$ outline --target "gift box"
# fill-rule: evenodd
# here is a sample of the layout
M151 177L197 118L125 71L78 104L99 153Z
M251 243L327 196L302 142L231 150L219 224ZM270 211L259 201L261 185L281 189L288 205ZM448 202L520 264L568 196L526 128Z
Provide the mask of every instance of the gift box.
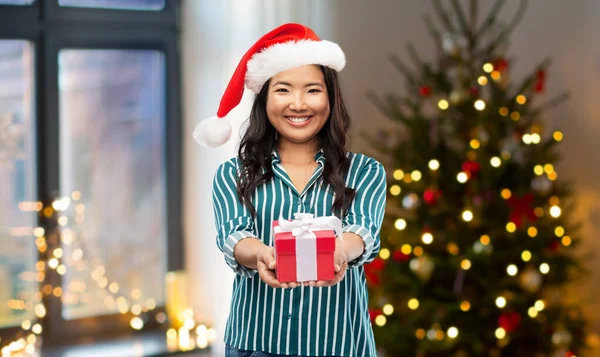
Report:
M302 213L296 213L293 221L280 219L273 222L273 231L276 261L276 272L279 282L299 282L323 280L332 280L334 276L334 256L336 235L341 237L342 223L336 216L319 217L314 218L312 214Z

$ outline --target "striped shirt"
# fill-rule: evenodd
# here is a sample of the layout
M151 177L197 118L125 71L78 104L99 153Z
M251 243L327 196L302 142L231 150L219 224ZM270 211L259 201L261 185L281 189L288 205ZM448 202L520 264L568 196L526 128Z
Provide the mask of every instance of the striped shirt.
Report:
M295 212L312 213L315 217L332 215L334 196L332 187L324 183L322 175L325 159L322 149L314 157L318 165L303 191L299 194L282 165L276 150L272 155L273 180L257 187L252 199L257 215L253 220L249 210L241 204L236 192L236 178L240 171L240 161L236 157L218 166L213 183L213 202L217 236L217 246L224 253L225 261L236 273L230 310L223 342L243 350L260 351L278 354L308 356L377 356L371 323L368 312L368 295L363 264L370 262L377 256L380 246L380 227L383 219L386 200L386 174L382 165L374 159L358 153L347 153L351 163L345 179L346 186L356 189L356 195L351 205L343 215L343 231L355 233L365 241L365 251L360 257L349 263L344 280L332 287L299 287L292 289L271 288L262 281L256 272L238 264L234 257L234 245L242 239L254 237L262 240L266 245L273 246L272 221L279 218L292 219Z

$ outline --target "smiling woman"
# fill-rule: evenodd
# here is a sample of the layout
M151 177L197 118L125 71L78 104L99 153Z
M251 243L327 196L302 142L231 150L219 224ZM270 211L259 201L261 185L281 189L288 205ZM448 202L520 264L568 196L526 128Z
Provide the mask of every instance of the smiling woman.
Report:
M383 219L386 187L385 169L375 159L347 151L346 142L350 121L341 93L337 72L345 66L345 56L337 44L321 40L308 28L299 24L286 24L266 34L248 51L240 63L224 95L216 118L200 123L194 137L207 146L218 146L228 140L227 115L239 103L244 84L256 94L249 118L249 124L240 144L238 156L221 164L214 177L213 202L217 232L217 245L224 254L226 263L237 273L224 341L227 357L258 355L267 357L285 355L318 356L376 356L372 327L367 312L368 298L363 265L373 260L379 251L379 228ZM275 220L293 218L297 213L325 217L337 216L342 226L337 236L333 257L334 279L298 282L278 280L272 228Z
M324 84L324 77L323 70L315 65L305 65L281 72L275 76L267 87L268 93L266 110L269 121L280 135L280 151L293 150L297 144L309 144L312 151L316 151L318 144L317 135L325 124L329 117L330 109L327 90Z

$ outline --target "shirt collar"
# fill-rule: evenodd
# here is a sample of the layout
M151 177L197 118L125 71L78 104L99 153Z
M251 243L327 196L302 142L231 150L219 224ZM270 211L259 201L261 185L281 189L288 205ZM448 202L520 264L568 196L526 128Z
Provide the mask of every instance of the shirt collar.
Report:
M322 148L321 147L317 153L316 153L314 158L316 162L322 165L326 164L325 163L325 157L324 152ZM271 156L272 160L272 165L274 165L281 162L281 160L278 153L276 147L272 152Z

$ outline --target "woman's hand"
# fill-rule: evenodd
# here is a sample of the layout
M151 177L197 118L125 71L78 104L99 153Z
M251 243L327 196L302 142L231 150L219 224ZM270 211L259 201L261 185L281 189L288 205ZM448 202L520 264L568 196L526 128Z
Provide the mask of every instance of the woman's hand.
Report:
M275 270L276 268L276 263L275 252L274 247L264 245L257 253L257 260L256 264L258 273L262 281L268 285L274 288L294 288L300 285L300 284L296 282L286 283L280 283L277 278Z
M336 239L336 246L334 254L334 279L326 281L322 280L305 282L304 286L305 285L309 286L318 287L332 286L337 284L344 278L348 265L347 255L345 243L342 239Z

